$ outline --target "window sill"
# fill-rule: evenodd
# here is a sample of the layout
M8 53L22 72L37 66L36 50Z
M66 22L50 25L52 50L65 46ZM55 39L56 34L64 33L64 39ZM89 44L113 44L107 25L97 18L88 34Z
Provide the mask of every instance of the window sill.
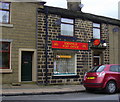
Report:
M61 77L61 79L74 78L79 78L79 75L53 75L52 78L55 79L60 79Z
M12 69L0 69L0 73L12 73Z
M53 74L53 76L76 76L78 74Z
M0 24L0 27L6 27L13 28L13 24Z
M72 40L76 41L77 39L77 37L73 36L66 36L60 35L56 37L60 39Z

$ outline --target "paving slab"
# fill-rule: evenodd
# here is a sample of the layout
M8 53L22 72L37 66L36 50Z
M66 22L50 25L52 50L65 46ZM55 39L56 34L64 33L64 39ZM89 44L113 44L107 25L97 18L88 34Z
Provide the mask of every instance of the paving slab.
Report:
M85 89L83 85L53 85L43 86L35 84L23 84L19 86L14 86L6 84L7 85L3 85L1 90L0 91L1 91L3 96L18 95L29 95L44 94L56 94L67 93L80 92L85 91Z

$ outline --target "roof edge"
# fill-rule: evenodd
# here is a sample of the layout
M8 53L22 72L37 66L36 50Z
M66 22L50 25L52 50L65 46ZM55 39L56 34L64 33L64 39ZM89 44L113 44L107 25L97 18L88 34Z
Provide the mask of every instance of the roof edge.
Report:
M47 7L48 9L48 13L53 14L59 15L63 17L76 18L80 18L84 20L89 20L95 22L99 22L99 23L103 22L107 24L110 24L120 26L120 20L118 19L111 18L99 15L92 14L88 13L86 13L79 11L74 11L62 8L54 7L50 6L45 6L43 11L43 9L41 9L37 10L40 12L44 12Z

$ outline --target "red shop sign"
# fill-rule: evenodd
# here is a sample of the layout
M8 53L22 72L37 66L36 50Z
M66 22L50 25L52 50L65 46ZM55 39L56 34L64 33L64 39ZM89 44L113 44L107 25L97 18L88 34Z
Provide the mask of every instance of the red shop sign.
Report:
M52 43L52 48L59 49L65 49L78 50L88 50L88 43L72 42L66 41L57 41L53 40Z

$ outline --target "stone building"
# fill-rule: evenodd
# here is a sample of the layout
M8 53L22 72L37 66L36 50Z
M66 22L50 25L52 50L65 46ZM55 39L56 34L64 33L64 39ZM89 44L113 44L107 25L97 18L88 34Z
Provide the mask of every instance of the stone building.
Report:
M29 80L30 81L37 81L36 74L37 76L36 61L36 10L38 7L39 6L38 3L13 2L9 3L5 2L0 2L0 5L2 5L1 9L0 7L0 12L2 12L2 20L0 17L0 28L2 31L0 35L3 35L1 36L0 37L0 51L2 54L0 53L0 72L2 75L2 82L5 83L13 83L25 81ZM29 64L29 70L24 70L25 67L26 69L26 65L24 64ZM28 76L24 74L28 74L29 77L25 77ZM6 12L8 13L5 13Z
M38 28L37 49L38 57L37 55L38 71L38 83L41 84L65 84L74 83L76 84L82 82L83 77L84 73L94 66L96 65L103 64L112 64L116 63L116 64L120 63L118 58L119 54L119 46L118 42L120 30L120 22L119 20L91 14L87 13L84 13L78 9L75 9L72 5L73 9L65 9L53 7L48 7L46 5L44 9L39 9L38 14ZM70 5L73 3L69 4Z
M0 12L3 12L3 16L2 20L0 19L1 24L0 25L0 29L2 30L0 38L0 63L0 73L2 76L2 83L9 83L36 82L39 84L74 84L81 83L85 72L94 66L100 64L120 63L119 56L119 51L120 47L118 43L119 43L120 21L116 19L84 13L80 9L76 11L71 9L65 9L54 7L43 6L44 2L40 3L10 2L12 3L3 3L2 9L0 7Z

